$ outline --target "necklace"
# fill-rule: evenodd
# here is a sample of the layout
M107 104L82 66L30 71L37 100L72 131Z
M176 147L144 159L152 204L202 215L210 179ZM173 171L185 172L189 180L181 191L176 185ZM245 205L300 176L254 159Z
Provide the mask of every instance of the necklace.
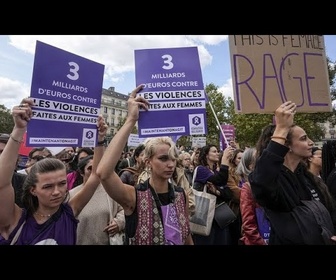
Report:
M36 212L33 214L40 216L41 217L45 217L43 218L47 217L48 218L52 216L52 214L46 214L48 215L41 214L37 212Z

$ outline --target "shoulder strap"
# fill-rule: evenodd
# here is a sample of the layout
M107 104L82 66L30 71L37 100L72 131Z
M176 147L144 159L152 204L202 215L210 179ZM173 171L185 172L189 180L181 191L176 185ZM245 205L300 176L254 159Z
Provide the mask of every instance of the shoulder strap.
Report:
M128 171L132 173L132 174L136 174L138 171L136 168L132 167L128 167L121 169L118 174L120 176L124 171Z
M197 172L197 170L198 166L196 166L193 172L192 185L193 187L194 184Z
M24 220L24 221L16 233L11 242L10 245L15 245L16 242L19 237L24 225L26 222L26 220Z

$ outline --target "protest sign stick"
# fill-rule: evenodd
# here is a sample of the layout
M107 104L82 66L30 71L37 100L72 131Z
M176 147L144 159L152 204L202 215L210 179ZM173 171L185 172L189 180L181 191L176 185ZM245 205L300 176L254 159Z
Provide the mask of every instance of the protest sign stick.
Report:
M228 147L229 145L229 144L222 128L221 124L220 124L218 119L216 115L213 107L209 98L208 97L206 92L205 91L206 99L206 100L210 107L214 116L218 126L220 130L225 142Z

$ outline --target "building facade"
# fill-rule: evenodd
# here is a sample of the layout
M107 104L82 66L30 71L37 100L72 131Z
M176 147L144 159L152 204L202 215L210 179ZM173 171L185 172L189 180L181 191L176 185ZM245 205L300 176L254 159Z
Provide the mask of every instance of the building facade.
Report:
M128 112L127 109L127 101L130 96L120 93L116 92L114 87L110 87L102 90L101 108L101 113L104 118L106 123L108 125L107 138L109 142L117 132L119 123L126 118Z

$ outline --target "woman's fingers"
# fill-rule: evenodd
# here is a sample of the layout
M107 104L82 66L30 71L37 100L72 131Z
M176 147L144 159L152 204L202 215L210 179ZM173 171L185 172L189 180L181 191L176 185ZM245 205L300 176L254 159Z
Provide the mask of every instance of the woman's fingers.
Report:
M288 114L294 114L296 113L296 109L297 107L295 103L291 101L288 101L284 103L280 106L278 108L276 111L276 113L279 112L277 113Z

